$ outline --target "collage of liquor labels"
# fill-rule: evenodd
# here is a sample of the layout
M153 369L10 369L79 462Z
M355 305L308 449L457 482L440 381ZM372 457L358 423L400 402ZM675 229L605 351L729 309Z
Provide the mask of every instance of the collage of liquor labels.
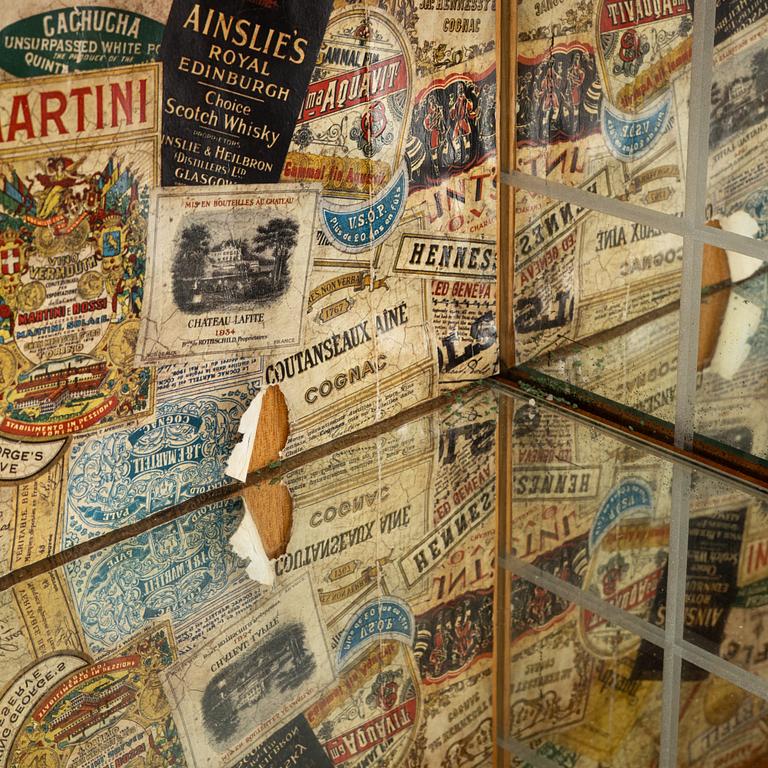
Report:
M625 3L614 0L543 0L519 5L516 122L517 170L660 213L683 217L688 185L687 155L694 3L683 0ZM680 316L683 237L646 224L634 223L575 205L518 190L515 201L516 226L514 290L515 355L517 364L667 422L675 421L679 329L691 320ZM704 250L696 384L695 431L706 439L764 462L768 459L768 403L765 386L768 276L761 260L735 251L706 246ZM768 3L718 0L715 26L708 157L704 217L709 226L763 240L768 236L768 155L765 151L768 120L764 94L768 59Z
M276 0L108 0L92 5L66 0L34 0L0 7L0 531L0 576L246 476L257 427L269 392L284 415L284 439L273 459L293 457L496 372L495 6L488 0L425 3Z
M768 640L764 631L768 614L768 519L765 493L751 492L707 472L689 467L690 516L687 553L677 564L680 594L668 595L668 576L675 560L672 526L677 509L673 488L674 462L551 408L503 396L499 411L499 477L509 477L506 545L499 558L510 577L506 635L495 642L496 666L507 676L504 710L497 713L510 740L533 758L509 763L545 768L762 768L768 764L768 737L765 726L768 703ZM676 615L684 651L678 683L674 664L665 664L665 634ZM666 725L677 756L663 740ZM499 481L500 499L506 485Z
M249 489L248 504L260 512L252 516L239 498L202 506L21 581L0 594L0 765L4 768L166 768L281 768L489 766L492 759L493 627L497 397L481 384L457 402L280 474L277 481ZM265 554L257 526L286 493L293 499L293 527L284 552L269 547L273 585L253 571Z
M449 412L429 413L441 393L461 392L497 371L495 3L491 0L28 0L0 3L0 580L0 768L160 768L164 766L486 765L490 754L495 398L482 388L450 396ZM415 406L428 415L339 453L339 441ZM277 548L256 522L286 509L288 542ZM238 481L268 464L274 481L244 490ZM306 450L322 448L329 457L307 464Z

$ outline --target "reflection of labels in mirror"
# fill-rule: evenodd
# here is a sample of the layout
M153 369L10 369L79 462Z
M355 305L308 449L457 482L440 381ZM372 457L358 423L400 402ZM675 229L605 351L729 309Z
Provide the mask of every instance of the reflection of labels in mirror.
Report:
M597 50L605 95L601 108L601 123L606 147L617 159L626 162L638 159L649 152L668 127L671 114L670 83L691 60L692 16L689 0L670 0L664 3L628 4L612 0L601 0L597 13Z
M162 177L164 186L267 182L278 182L299 110L303 101L331 9L332 0L317 0L309 4L296 0L283 0L279 3L245 4L237 0L224 0L203 4L189 0L175 0L167 22L162 53L164 68Z
M663 588L666 569L668 538L668 524L656 524L649 520L631 518L606 533L595 550L590 552L590 561L584 581L584 588L604 602L625 612L645 620L650 618L658 590ZM601 658L619 658L630 655L640 645L640 637L610 622L600 614L582 608L580 615L580 632L586 648L594 655Z
M34 662L24 670L19 670L18 676L14 679L0 698L0 732L4 735L0 745L0 761L4 766L14 752L18 757L18 750L11 751L17 737L32 717L32 713L39 710L40 702L46 700L50 688L58 687L61 681L87 665L87 660L78 653L64 653L46 656Z
M348 664L350 658L372 642L381 642L383 638L404 640L409 646L413 643L415 634L413 613L405 602L395 597L382 598L378 597L364 606L357 614L352 617L342 632L339 641L336 660L338 668L342 668Z

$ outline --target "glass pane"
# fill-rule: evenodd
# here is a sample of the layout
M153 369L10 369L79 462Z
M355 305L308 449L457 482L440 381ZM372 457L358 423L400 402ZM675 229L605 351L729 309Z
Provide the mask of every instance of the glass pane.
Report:
M511 554L640 618L663 624L663 616L654 615L657 591L663 588L668 550L672 464L611 438L593 428L545 408L516 400L514 407L514 441L508 450L512 464L507 473L512 486L511 507L507 512L511 534ZM601 622L595 617L591 632L600 633Z
M768 460L768 398L766 394L766 364L768 360L768 273L760 269L763 263L740 253L707 247L704 256L704 279L700 319L699 360L695 413L695 430L703 437L727 448L731 454L751 456L761 460Z
M766 764L768 757L768 737L764 724L766 702L741 689L728 681L684 661L682 672L683 680L680 693L680 711L677 768L757 768Z
M764 239L768 236L768 214L765 209L768 196L768 103L766 99L766 79L768 71L768 7L759 2L745 4L730 0L717 3L717 20L711 100L707 202L706 217L722 228L742 235Z
M764 637L763 629L768 613L768 524L766 498L746 493L731 485L699 473L694 473L692 483L685 623L686 639L740 667L764 678L768 678L768 639Z
M734 660L737 650L746 639L744 617L735 611L739 594L740 574L745 567L742 554L745 531L756 520L754 512L761 506L757 500L730 485L698 472L694 472L692 478L689 529L683 612L683 635L686 640L713 654ZM663 626L667 612L667 564L665 563L649 614L652 622Z
M652 768L658 758L659 747L662 677L662 654L646 655L642 672L638 668L638 655L642 649L640 637L603 621L600 632L584 630L593 619L590 614L541 587L526 582L513 597L510 633L510 693L509 700L511 737L558 764L599 765L609 768ZM565 756L571 762L559 762Z
M516 361L525 368L667 421L674 419L679 316L678 305L683 256L682 239L659 230L518 190L516 196L516 253L513 307Z
M516 146L517 170L533 175L542 176L673 214L682 214L685 176L683 136L687 130L687 120L692 33L692 5L686 0L661 3L628 3L600 0L594 4L579 0L543 0L518 4L518 59L517 63Z

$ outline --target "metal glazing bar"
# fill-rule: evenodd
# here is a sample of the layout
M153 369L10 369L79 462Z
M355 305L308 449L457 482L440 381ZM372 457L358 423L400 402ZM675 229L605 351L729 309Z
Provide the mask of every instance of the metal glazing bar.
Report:
M701 303L701 294L704 246L685 236L683 244L683 254L680 295L677 379L675 401L675 421L674 444L677 449L688 449L692 445L695 429L695 408Z
M698 242L709 244L719 248L736 251L748 256L768 261L768 243L703 225L693 225L683 217L668 214L616 199L601 196L577 187L568 185L516 171L501 173L501 183L533 193L564 201L618 218L651 226L669 233L689 237Z
M677 646L683 637L685 600L687 575L689 501L692 473L691 468L675 463L673 467L670 528L668 545L663 680L661 730L660 768L675 768L680 704L680 690L682 665Z
M543 570L512 555L507 555L502 558L502 566L521 578L544 588L561 598L601 616L610 622L660 647L664 646L665 638L664 630L638 617L612 605L597 597L544 571Z
M501 565L515 575L542 586L559 597L603 617L608 621L636 634L660 648L665 648L668 644L681 659L697 666L741 688L759 698L768 701L768 681L761 678L685 640L672 643L665 638L665 633L659 628L647 622L586 593L578 588L568 584L535 566L510 556L501 559Z

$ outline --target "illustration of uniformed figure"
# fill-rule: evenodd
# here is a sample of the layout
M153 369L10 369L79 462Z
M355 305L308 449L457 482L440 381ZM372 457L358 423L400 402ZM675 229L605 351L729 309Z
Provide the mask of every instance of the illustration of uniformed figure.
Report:
M582 58L581 52L577 51L574 55L573 60L568 69L566 76L569 88L570 104L572 112L572 132L576 133L578 129L579 117L582 96L581 94L583 85L586 77L586 73L581 64Z
M454 662L454 666L457 668L464 665L471 657L477 644L478 636L478 632L473 620L471 606L467 600L463 607L459 607L457 617L455 623L456 649Z
M618 587L620 581L629 569L629 565L625 559L619 553L610 558L608 562L598 568L598 574L601 578L604 595L609 596L613 595Z
M557 79L553 60L549 59L545 64L540 65L543 69L538 89L535 94L536 98L540 101L542 113L541 114L542 136L548 136L550 132L550 127L558 118L560 114L560 100L558 94Z
M439 159L440 149L443 145L446 132L446 126L444 114L442 107L438 103L434 93L429 96L428 101L427 112L423 121L423 125L427 132L427 136L431 159L433 176L438 178L440 174Z
M443 627L443 615L441 611L433 636L433 647L429 657L431 675L434 679L440 675L447 657L446 642L446 633Z
M481 87L478 103L478 111L480 116L479 129L479 133L481 141L486 147L491 147L496 133L496 87L495 83L486 83Z
M458 82L456 95L451 97L450 104L450 117L453 122L452 140L460 163L465 163L471 147L471 136L472 124L477 118L477 112L465 91L465 86L464 82Z
M371 104L361 117L361 127L365 140L370 142L382 134L386 128L388 123L384 106L379 100Z
M517 98L517 124L521 132L525 130L531 139L535 138L536 126L536 122L534 116L535 111L533 107L532 93L534 88L534 76L532 71L526 71L519 80Z
M535 626L542 626L552 617L552 594L542 587L534 586L533 594L528 605L528 620Z
M84 209L88 211L95 211L99 209L101 205L101 193L99 188L99 184L101 180L101 174L97 172L92 174L88 179L86 187L82 194L82 204Z

